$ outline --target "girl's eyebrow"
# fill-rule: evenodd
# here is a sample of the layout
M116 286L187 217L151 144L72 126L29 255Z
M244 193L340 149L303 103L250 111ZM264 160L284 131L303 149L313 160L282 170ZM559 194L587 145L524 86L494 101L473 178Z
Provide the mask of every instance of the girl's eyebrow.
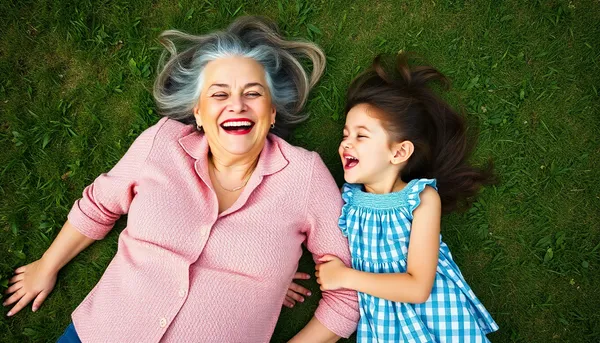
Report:
M371 132L367 127L363 125L360 125L355 127L357 129L363 129L369 132ZM348 126L346 124L343 129L344 130L348 130Z

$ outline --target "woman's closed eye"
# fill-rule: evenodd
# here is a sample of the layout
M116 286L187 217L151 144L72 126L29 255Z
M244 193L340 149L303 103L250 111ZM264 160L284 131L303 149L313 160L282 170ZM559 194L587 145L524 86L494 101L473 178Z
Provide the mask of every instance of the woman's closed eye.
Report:
M222 100L222 99L226 99L228 96L228 94L223 92L220 92L213 94L211 97Z
M263 95L257 92L253 91L254 92L249 92L245 93L245 96L249 98L256 98L261 96Z

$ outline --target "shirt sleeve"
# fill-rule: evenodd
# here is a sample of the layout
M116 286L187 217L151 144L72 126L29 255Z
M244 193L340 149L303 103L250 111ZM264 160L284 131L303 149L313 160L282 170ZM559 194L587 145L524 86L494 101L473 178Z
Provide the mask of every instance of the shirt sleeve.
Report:
M68 220L79 232L88 237L97 240L104 238L112 228L121 215L128 213L129 207L136 193L135 187L146 159L150 152L156 135L160 127L167 119L165 118L155 125L144 131L134 142L122 158L109 172L101 174L95 181L84 189L82 197L75 202L68 216Z
M347 266L351 265L349 248L347 239L343 236L338 224L338 220L343 203L339 190L329 171L317 153L314 153L314 159L312 175L307 192L305 200L307 204L307 216L309 224L306 243L308 250L312 253L315 260L327 254L335 255L341 259ZM357 295L356 291L343 289L334 291L322 291L322 297L314 316L326 327L340 337L349 337L356 329L359 318Z

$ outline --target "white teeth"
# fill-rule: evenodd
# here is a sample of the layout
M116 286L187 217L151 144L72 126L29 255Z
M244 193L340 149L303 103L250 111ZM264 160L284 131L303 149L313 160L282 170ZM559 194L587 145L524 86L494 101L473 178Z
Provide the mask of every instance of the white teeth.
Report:
M232 122L227 122L222 124L223 127L249 127L253 124L251 122L247 121L236 121Z
M352 156L346 156L344 157L348 160L358 160L358 159Z

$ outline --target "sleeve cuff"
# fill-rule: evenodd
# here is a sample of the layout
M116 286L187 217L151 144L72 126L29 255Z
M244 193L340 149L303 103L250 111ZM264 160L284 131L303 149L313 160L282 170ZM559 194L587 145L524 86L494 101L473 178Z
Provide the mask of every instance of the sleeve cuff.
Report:
M80 207L81 198L75 202L72 208L67 217L70 223L82 234L92 239L96 240L100 240L104 238L112 228L113 225L109 225L98 222L86 215Z
M353 310L351 314L356 314L357 318L349 318L337 312L328 304L322 300L319 305L314 314L317 319L328 329L340 337L347 338L357 329L358 319L358 311Z

